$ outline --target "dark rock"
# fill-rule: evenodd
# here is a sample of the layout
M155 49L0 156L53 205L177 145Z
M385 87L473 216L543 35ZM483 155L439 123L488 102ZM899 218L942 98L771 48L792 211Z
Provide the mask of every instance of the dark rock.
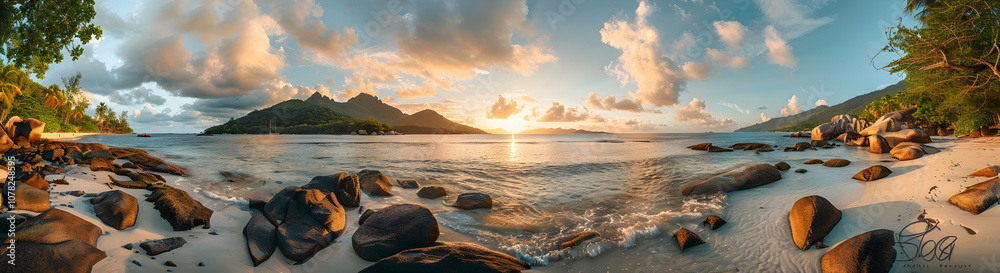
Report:
M814 147L823 147L830 146L832 145L823 140L812 140L811 142L810 140L810 145L812 145Z
M176 249L181 247L187 243L185 239L181 237L174 237L151 241L144 242L139 245L144 251L145 249L147 255L153 256Z
M712 143L704 143L700 144L688 147L689 148L693 150L698 150L712 152L729 152L733 151L732 149L728 149L715 146L712 145Z
M447 191L443 187L430 186L421 188L417 193L417 196L427 199L435 199L447 195Z
M135 223L138 211L138 204L136 198L120 190L114 190L101 193L96 197L90 200L90 203L94 205L95 214L103 222L109 226L121 230L133 226Z
M714 215L706 217L703 221L701 225L709 225L713 231L721 227L727 223L725 220L718 216Z
M988 209L995 204L998 203L998 192L1000 192L1000 178L994 178L974 185L967 188L962 192L953 196L948 199L948 203L956 206L975 215L977 215Z
M344 172L336 175L320 176L315 177L306 185L301 188L306 189L317 189L332 193L336 196L338 203L345 207L358 207L360 204L360 184L358 175L348 175Z
M831 159L824 162L823 163L824 166L831 167L841 167L848 166L851 162L847 160L843 159Z
M845 134L845 136L844 143L849 146L867 146L868 144L868 138L861 135L857 133L851 132Z
M65 154L63 149L49 149L42 152L42 158L47 161L55 161L55 159L64 156Z
M108 150L94 150L96 151L92 151L84 153L84 157L87 158L94 159L98 158L109 159L115 159L115 158L112 153Z
M755 149L755 153L759 154L761 152L771 152L775 150L771 147L760 147L762 148Z
M267 202L262 211L263 215L272 222L276 226L280 224L284 221L290 200L295 192L300 188L293 186L288 186L276 194Z
M28 178L23 180L22 183L39 189L44 191L49 189L49 182L44 179L40 173L35 172Z
M481 193L466 193L458 196L458 198L455 203L451 205L464 210L484 208L488 209L492 208L493 203L492 199L489 195Z
M772 148L771 145L767 144L755 143L739 143L729 146L730 149L739 150L756 150L762 148Z
M371 209L367 209L359 216L358 223L359 225L363 225L365 220L373 214L374 214L375 211Z
M802 250L806 250L811 246L822 240L836 225L841 219L843 213L826 199L820 196L812 195L800 199L793 204L789 217L793 240L797 247Z
M50 209L51 205L48 192L19 182L15 182L15 188L14 192L15 200L15 207L10 209L26 210L36 212L43 212ZM5 190L1 190L4 200L9 200L9 191ZM3 205L8 207L9 203L5 201Z
M356 253L363 259L369 261L377 261L396 254L404 250L431 246L437 239L440 234L438 224L436 219L429 209L423 206L407 204L389 206L377 211L365 220L363 225L359 226L352 238L352 245Z
M523 261L503 253L491 250L474 244L464 243L443 243L435 246L407 250L380 260L367 268L363 269L360 273L402 272L419 273L462 273L466 272L489 273L513 273L531 269L529 265Z
M376 196L388 196L392 195L391 190L391 179L383 174L381 171L375 170L363 170L356 175L358 175L361 191L362 191L369 195Z
M202 267L206 265L202 262L199 262L198 265L200 267Z
M16 243L16 260L13 265L9 263L7 254L0 257L4 270L0 270L5 272L90 272L95 264L106 257L106 253L96 247L96 242L102 234L101 229L87 221L67 212L57 209L51 209L23 222L17 226ZM6 231L1 235L6 242Z
M869 147L870 153L888 153L892 147L890 146L885 138L879 135L872 135L868 137Z
M138 134L137 137L150 137L152 136L146 133L141 133L143 134Z
M45 122L32 118L21 119L21 118L14 116L9 119L6 127L10 138L15 139L22 137L28 140L29 143L34 143L40 141L42 133L44 133Z
M803 163L809 165L819 164L823 164L824 162L823 160L817 159L812 159L805 162Z
M75 191L71 191L65 192L66 194L71 195L76 197L80 197L86 194L84 191L78 190L73 190Z
M989 166L987 167L979 170L973 173L968 175L968 177L994 177L998 176L998 173L1000 173L1000 166Z
M741 171L736 171L707 179L691 183L682 188L683 195L691 195L710 194L718 192L728 192L752 188L771 183L781 179L781 174L779 170L772 165L764 164L757 164L746 167Z
M562 249L574 247L594 238L600 238L601 236L599 232L591 230L580 232L575 234L565 237L559 240L558 249Z
M892 173L887 167L880 165L875 165L859 172L851 178L862 181L872 181L880 179L888 176Z
M252 261L255 267L269 259L276 249L276 227L261 214L254 214L248 222L243 231L243 233Z
M798 169L794 171L797 173L805 173L808 171L804 169Z
M806 142L799 142L795 144L794 143L793 147L795 151L802 151L813 148L813 147L810 143Z
M318 189L298 189L292 195L289 201L287 213L284 222L277 226L277 245L285 257L300 264L305 262L317 252L326 247L342 234L346 225L346 214L333 195L324 192Z
M134 248L133 244L129 243L129 244L122 245L121 247L128 250L132 250Z
M210 225L210 221L213 211L204 206L198 201L192 198L185 191L166 185L154 185L149 190L153 192L144 200L154 203L154 208L160 212L160 216L168 221L171 225L174 231L180 231L189 230L197 226L203 225L207 229Z
M790 165L788 163L784 162L779 162L775 164L774 167L781 171L789 170L790 169Z
M398 185L403 188L411 189L416 188L420 188L420 185L417 181L413 180L397 180L397 185Z
M168 267L177 267L177 265L173 262L169 260L165 262L164 265Z
M682 227L672 236L676 239L681 251L685 249L693 247L704 243L704 241L696 234Z
M248 207L251 209L255 209L261 212L263 212L266 205L267 201L259 198L249 197L245 197L248 203Z
M822 272L890 272L896 259L897 253L893 246L895 245L895 235L893 231L885 229L881 229L871 231L855 236L840 243L824 254L821 260Z

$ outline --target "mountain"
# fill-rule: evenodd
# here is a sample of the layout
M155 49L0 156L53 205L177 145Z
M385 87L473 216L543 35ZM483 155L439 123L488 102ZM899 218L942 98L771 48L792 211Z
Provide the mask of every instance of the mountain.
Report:
M206 133L215 134L266 134L275 130L280 133L295 134L318 134L345 133L349 132L351 124L358 120L350 116L343 115L327 108L307 103L301 100L294 99L285 101L264 109L252 111L245 116L237 119L232 119L224 124L211 127L205 130Z
M501 128L497 128L493 129L485 130L487 133L494 134L512 134L511 132L505 129Z
M517 134L607 134L607 132L590 131L584 130L573 129L553 128L541 128L537 129L531 129L523 131Z
M365 93L360 94L346 102L337 102L328 97L315 93L304 102L311 104L328 108L336 112L359 119L374 118L379 121L392 125L395 131L405 134L426 134L435 133L458 134L488 134L483 130L451 121L433 110L428 109L412 114L406 114L391 105L386 104L376 97Z
M881 99L885 95L894 95L898 92L906 89L905 82L901 81L897 83L873 92L855 97L837 105L829 106L819 106L813 109L808 110L798 114L785 117L776 117L766 122L760 123L735 130L735 132L765 132L772 131L789 132L809 130L821 124L830 122L831 118L837 115L846 114L859 115L863 112L867 105L874 101Z

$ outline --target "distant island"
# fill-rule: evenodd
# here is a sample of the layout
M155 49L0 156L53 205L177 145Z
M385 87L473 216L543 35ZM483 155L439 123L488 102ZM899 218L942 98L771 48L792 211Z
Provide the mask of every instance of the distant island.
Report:
M383 102L375 96L363 93L345 102L338 102L317 92L305 100L293 99L279 103L265 109L255 110L240 118L233 118L224 124L211 127L204 131L209 134L265 134L271 132L283 134L347 134L361 130L368 132L394 132L404 134L489 134L483 130L451 121L433 110L428 109L412 114L407 114L396 108Z
M540 128L538 129L531 129L520 132L517 134L610 134L606 132L595 131L591 131L575 129L551 128Z
M845 114L860 116L867 106L873 102L878 101L886 96L893 96L898 92L906 89L906 84L903 80L897 83L876 91L855 97L837 105L829 106L820 106L794 115L790 115L786 117L776 117L766 122L756 124L735 130L735 132L792 132L810 130L819 125L828 122L835 116Z

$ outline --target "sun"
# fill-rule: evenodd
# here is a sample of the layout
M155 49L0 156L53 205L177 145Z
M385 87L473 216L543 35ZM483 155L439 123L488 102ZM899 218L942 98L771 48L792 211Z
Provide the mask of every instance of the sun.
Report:
M506 119L490 119L480 120L477 122L479 126L478 127L488 130L497 129L502 129L512 134L516 134L517 133L528 129L528 125L523 119L515 117L510 117Z

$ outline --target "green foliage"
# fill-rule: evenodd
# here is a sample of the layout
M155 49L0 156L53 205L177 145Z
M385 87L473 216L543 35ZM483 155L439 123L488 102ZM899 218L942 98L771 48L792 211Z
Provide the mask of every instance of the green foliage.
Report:
M61 131L62 132L72 133L76 132L75 130L75 126L71 124L62 124Z
M211 127L205 130L206 133L215 134L266 134L270 132L275 132L283 134L341 134L348 133L351 125L356 122L354 118L340 114L328 108L311 104L300 100L289 100L261 110L255 110L238 119L231 119L224 124Z
M0 54L13 62L15 66L29 71L38 78L43 79L50 63L59 63L64 59L63 50L68 51L70 56L75 62L83 53L82 45L86 44L93 39L100 39L103 33L100 27L90 23L96 15L94 0L68 0L58 1L23 0L19 1L3 1L0 7Z
M80 132L85 132L96 133L100 132L100 130L97 126L92 123L85 123L79 126L81 126Z
M963 134L988 123L987 118L1000 114L1000 71L997 66L1000 59L1000 46L996 43L1000 37L1000 17L994 1L984 0L908 0L907 9L923 23L914 27L903 26L893 27L887 34L890 42L881 52L899 55L901 57L882 68L893 73L905 74L908 89L888 99L884 98L869 105L865 112L870 117L897 107L903 108L917 106L918 110L914 115L918 122L930 123L955 124L957 134Z
M369 134L373 132L388 132L392 130L391 126L380 122L373 117L369 117L369 118L362 120L357 121L350 125L350 131L354 132L361 130L366 130Z
M95 120L84 113L91 103L81 93L79 86L80 74L69 78L63 78L65 90L57 85L45 87L29 78L27 74L13 66L0 66L0 89L3 93L0 98L5 103L0 103L0 109L3 113L0 117L0 121L4 122L12 116L18 116L22 118L34 118L46 123L45 132L76 132L75 127L80 126L82 132L133 133L127 121L127 112L123 111L120 115L115 115L113 110L103 104L104 117L100 120Z

